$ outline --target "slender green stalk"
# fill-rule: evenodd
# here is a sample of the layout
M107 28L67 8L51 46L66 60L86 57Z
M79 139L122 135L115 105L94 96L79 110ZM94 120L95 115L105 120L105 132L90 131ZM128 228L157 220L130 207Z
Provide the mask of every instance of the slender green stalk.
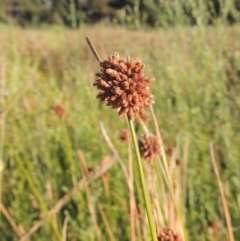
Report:
M157 236L154 220L151 208L150 200L149 195L147 189L146 181L143 169L142 161L140 155L137 139L135 130L134 126L133 121L129 116L128 118L129 124L135 150L137 158L137 162L140 176L140 180L144 197L147 214L150 228L152 239L154 241L158 241Z
M158 162L163 178L164 181L168 190L169 190L176 212L181 229L181 234L184 236L185 240L188 240L188 238L186 230L183 224L182 209L181 211L179 207L177 204L174 192L174 190L172 182L171 177L167 163L167 161L163 143L162 138L158 125L157 119L155 115L155 113L152 106L150 106L151 113L154 123L157 135L159 137L161 144L161 154L162 152L161 159L162 157L161 161L158 157Z
M14 159L16 162L23 175L23 177L25 177L32 191L41 207L44 212L48 214L49 213L47 205L44 200L40 192L37 183L36 185L37 180L34 180L31 176L29 170L24 166L23 161L22 161L17 153L14 153ZM61 235L58 229L54 224L51 217L50 222L52 227L56 235L58 240L62 240Z
M77 28L77 21L76 6L74 0L70 0L70 10L71 22L72 28L75 28L73 29Z

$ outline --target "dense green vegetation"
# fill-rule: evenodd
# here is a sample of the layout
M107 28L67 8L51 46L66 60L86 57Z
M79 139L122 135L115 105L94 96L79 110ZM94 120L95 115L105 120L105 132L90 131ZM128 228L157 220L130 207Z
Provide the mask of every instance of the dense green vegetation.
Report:
M228 240L225 219L216 180L211 163L209 147L211 141L214 145L215 157L218 164L231 216L233 229L236 241L240 239L240 195L239 167L240 145L240 81L240 37L239 26L226 28L222 25L215 28L178 28L166 30L142 31L131 32L121 28L94 27L71 31L56 28L49 30L25 30L13 28L1 27L0 40L0 64L5 66L5 78L1 76L1 146L3 165L1 192L3 206L17 225L17 232L1 208L0 232L1 240L15 240L33 226L35 222L48 212L60 198L70 190L84 175L81 169L79 150L83 153L88 166L97 166L104 158L112 153L101 132L100 121L103 123L110 138L126 166L128 161L127 145L121 142L118 134L127 127L125 118L119 118L116 112L100 104L96 98L97 91L92 85L99 67L85 41L85 35L89 36L97 48L102 59L116 51L122 56L140 57L146 65L146 74L157 79L151 86L155 99L154 108L163 138L165 149L177 148L176 157L167 156L173 179L180 193L179 206L185 207L184 218L189 240ZM56 214L31 236L29 240L61 240L64 221L68 216L67 233L67 240L99 240L96 222L103 240L112 240L104 220L104 215L116 240L130 240L130 221L128 211L129 200L127 181L119 164L115 164L109 171L109 197L101 179L94 180L88 187L80 191ZM135 170L135 196L143 215L141 192L139 188L138 174ZM149 121L148 128L155 133L152 119L147 111ZM56 106L61 106L66 115L62 116L57 115ZM211 225L214 221L219 227L216 234ZM187 188L184 189L183 174L187 175ZM182 161L182 165L174 166L175 158ZM148 240L146 230L143 228L144 240ZM94 223L91 209L95 213L96 223ZM142 127L138 126L138 134L143 133ZM170 220L165 220L164 225L169 225ZM170 210L166 204L165 211Z
M142 26L161 27L177 26L182 25L212 25L218 23L239 23L240 19L240 4L239 0L186 0L109 0L93 0L89 1L85 0L33 0L0 0L0 22L7 23L15 23L25 27L32 26L38 26L52 24L63 25L74 28L86 23L90 24L100 22L107 24L112 24L126 26L136 29Z

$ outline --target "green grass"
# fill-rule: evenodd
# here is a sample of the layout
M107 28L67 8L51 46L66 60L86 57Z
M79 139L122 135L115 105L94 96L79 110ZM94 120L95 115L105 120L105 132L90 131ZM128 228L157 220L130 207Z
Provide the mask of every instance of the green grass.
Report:
M92 84L99 67L85 41L86 34L92 40L102 59L116 51L122 56L140 57L146 65L146 74L156 78L156 82L150 86L155 98L154 108L166 148L177 147L179 159L184 159L184 154L188 153L187 179L186 204L185 223L189 239L197 241L213 240L213 235L208 223L216 219L220 226L217 240L228 240L225 220L220 197L210 158L209 143L213 142L222 180L230 211L235 239L240 240L240 183L239 179L240 171L239 163L240 155L240 81L240 35L239 26L226 28L221 26L216 28L179 28L166 30L140 31L133 32L119 28L84 28L75 31L61 30L25 30L1 27L0 40L0 63L6 64L4 99L0 109L6 113L4 130L3 159L4 166L1 190L3 204L17 224L27 232L39 218L47 212L83 176L77 151L82 150L88 166L96 166L111 152L101 132L99 121L103 122L107 132L123 161L127 165L127 147L119 139L120 131L127 128L126 118L119 118L116 111L104 106L95 98L97 91ZM101 179L96 180L89 185L90 194L98 225L102 233L102 240L110 240L97 203L100 203L116 240L130 240L130 219L127 211L121 206L128 205L128 188L125 176L119 165L114 165L110 171L109 187L110 197L106 199ZM78 193L54 218L46 222L38 231L33 234L30 240L60 240L65 216L69 217L67 233L68 240L98 240L89 210L89 202L85 190ZM2 212L0 224L0 235L3 240L18 240L17 235ZM59 104L66 109L66 117L59 119L51 107ZM138 172L134 170L135 178L136 198L141 204L143 200L139 187ZM153 122L151 118L147 126L154 133ZM178 186L182 188L182 174ZM184 148L189 140L189 149ZM181 165L180 174L185 169ZM140 127L138 133L144 132Z

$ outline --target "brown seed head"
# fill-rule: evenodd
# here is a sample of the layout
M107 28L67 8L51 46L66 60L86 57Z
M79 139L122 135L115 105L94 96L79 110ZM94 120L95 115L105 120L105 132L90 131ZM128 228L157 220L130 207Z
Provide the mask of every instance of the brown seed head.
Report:
M176 166L181 166L183 162L184 161L180 158L178 158L175 160Z
M127 130L122 130L119 136L119 137L123 142L128 143L131 141L131 135L129 131Z
M138 140L139 147L140 151L141 157L147 160L156 160L157 156L159 155L161 151L160 150L160 141L158 137L153 135L142 135Z
M120 116L126 114L132 119L134 120L136 116L140 113L144 112L144 107L149 105L154 104L153 97L150 93L148 85L155 80L154 79L144 76L144 66L139 59L131 59L128 56L127 59L120 59L118 52L113 55L109 56L108 60L100 62L101 67L100 72L95 74L98 78L93 85L98 87L99 92L97 96L101 101L106 102L106 105L110 106L113 108L117 109Z
M110 176L108 172L106 172L102 174L101 177L102 181L105 182L103 181L107 182L108 181Z
M182 241L182 239L179 234L176 233L176 232L169 228L163 228L165 229L161 229L158 231L157 238L158 236L158 241Z
M53 108L54 111L56 115L60 118L64 118L66 114L66 112L65 108L61 105L55 105Z
M175 148L173 147L168 147L166 151L167 154L171 157L173 154L175 150Z
M86 169L87 174L94 173L95 169L94 171L94 167L88 166L87 167L87 171Z
M219 227L220 229L219 224L217 220L212 220L210 221L209 222L209 227L211 227L213 231L214 235L217 235L219 231Z

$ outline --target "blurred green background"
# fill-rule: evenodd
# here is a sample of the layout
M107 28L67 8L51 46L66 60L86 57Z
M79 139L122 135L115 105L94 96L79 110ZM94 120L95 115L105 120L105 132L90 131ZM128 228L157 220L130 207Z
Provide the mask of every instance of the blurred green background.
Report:
M33 1L29 0L1 0L0 5L0 21L6 23L16 23L22 26L39 26L52 24L63 25L75 28L80 26L85 23L89 24L102 22L109 25L112 24L137 28L144 26L157 27L165 27L183 25L194 25L198 24L211 25L223 20L233 24L239 22L240 0L203 0L199 1L195 0L110 0L37 0Z

